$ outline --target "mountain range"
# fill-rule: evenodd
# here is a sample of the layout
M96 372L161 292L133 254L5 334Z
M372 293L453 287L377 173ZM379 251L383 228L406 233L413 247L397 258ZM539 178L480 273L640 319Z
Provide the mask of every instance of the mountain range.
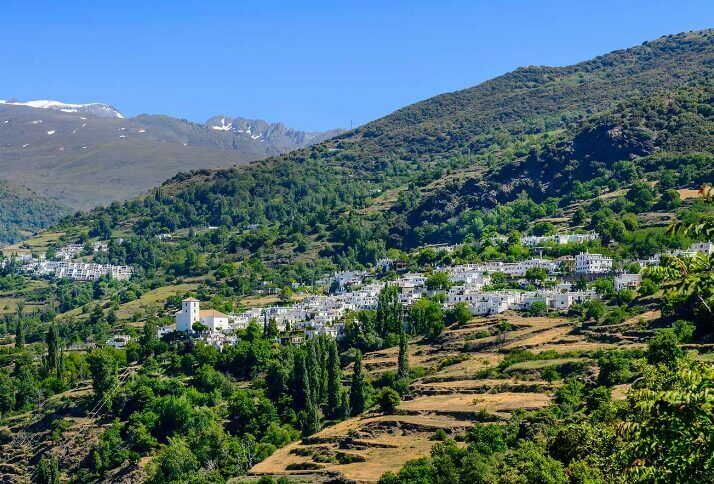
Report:
M324 132L305 132L288 128L282 124L243 118L214 117L202 124L160 115L144 115L128 118L111 106L104 104L72 104L46 100L22 102L0 100L0 177L16 185L22 185L74 209L86 209L135 196L179 172L200 168L220 168L253 161L307 146L338 134L340 130Z

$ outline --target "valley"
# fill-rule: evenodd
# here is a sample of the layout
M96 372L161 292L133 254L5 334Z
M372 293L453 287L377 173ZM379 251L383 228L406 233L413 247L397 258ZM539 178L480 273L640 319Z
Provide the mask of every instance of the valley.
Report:
M304 133L261 121L217 116L202 124L160 116L123 117L110 106L0 103L0 160L12 182L36 187L46 199L7 185L15 225L0 258L0 482L245 482L474 483L709 482L714 474L712 400L714 332L714 191L714 31L702 30L669 35L566 67L524 67L475 86L421 101L347 132ZM49 199L87 210L72 213Z

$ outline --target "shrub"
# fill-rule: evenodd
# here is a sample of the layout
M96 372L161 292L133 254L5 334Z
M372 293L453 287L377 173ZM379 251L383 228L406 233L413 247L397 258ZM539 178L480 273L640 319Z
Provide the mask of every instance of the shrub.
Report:
M379 407L381 412L387 414L394 414L401 401L400 395L394 389L390 388L383 388L378 395L377 399Z
M696 326L686 321L682 320L677 320L672 326L678 340L682 343L688 343L692 341Z
M647 360L651 364L663 364L672 367L675 365L677 360L683 356L683 352L679 346L679 341L674 331L670 329L660 331L650 339L646 353Z

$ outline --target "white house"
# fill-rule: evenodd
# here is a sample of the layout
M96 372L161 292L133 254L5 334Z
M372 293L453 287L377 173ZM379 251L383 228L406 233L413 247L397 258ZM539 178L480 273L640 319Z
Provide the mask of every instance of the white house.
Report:
M584 252L586 253L581 253L575 256L575 274L591 274L606 273L611 271L613 266L613 262L612 258L606 257L601 254L592 253Z
M219 311L211 309L212 310L204 310L200 311L200 322L206 326L207 326L210 332L214 332L229 329L229 319L227 315Z
M624 289L629 289L636 290L641 284L642 280L642 276L640 274L636 274L622 273L624 274L617 275L614 279L614 288L616 291L620 291Z
M710 241L706 242L694 243L690 246L690 251L696 253L701 253L709 255L714 254L714 244Z
M116 335L109 339L106 344L115 348L124 348L131 339L130 335L126 335L120 334L122 335Z

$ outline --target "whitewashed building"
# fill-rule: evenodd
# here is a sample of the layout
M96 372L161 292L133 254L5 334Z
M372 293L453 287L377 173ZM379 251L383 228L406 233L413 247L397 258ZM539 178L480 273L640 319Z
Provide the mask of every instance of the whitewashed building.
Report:
M612 271L613 263L612 258L606 257L601 254L584 252L586 253L581 253L575 256L575 274L592 274L607 273Z
M642 276L639 274L634 274L625 273L617 275L614 279L614 290L619 291L626 289L636 290L641 284L642 280Z

